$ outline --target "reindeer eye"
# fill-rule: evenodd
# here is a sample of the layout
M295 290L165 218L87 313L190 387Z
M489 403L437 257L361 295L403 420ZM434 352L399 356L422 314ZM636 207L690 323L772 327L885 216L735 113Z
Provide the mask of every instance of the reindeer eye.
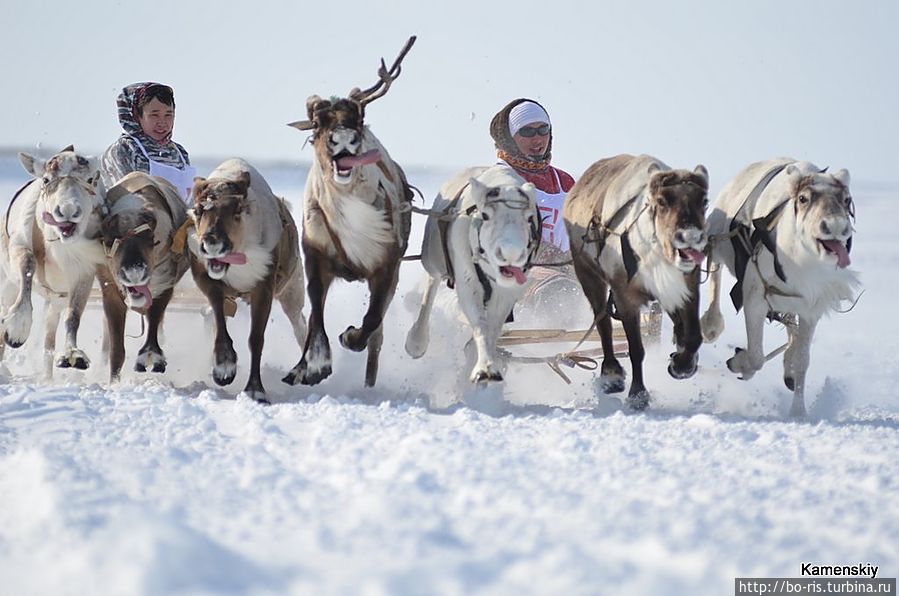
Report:
M852 198L851 196L847 196L844 200L844 204L847 208L851 206L852 204Z
M802 194L798 196L798 202L803 205L807 204L810 200L808 195Z
M46 177L42 177L42 183L46 185L47 184L49 184L49 178L45 176Z
M499 189L497 188L492 188L487 192L486 196L489 198L495 198L499 196Z
M486 213L482 213L481 217L483 221L489 221L490 218L488 214Z

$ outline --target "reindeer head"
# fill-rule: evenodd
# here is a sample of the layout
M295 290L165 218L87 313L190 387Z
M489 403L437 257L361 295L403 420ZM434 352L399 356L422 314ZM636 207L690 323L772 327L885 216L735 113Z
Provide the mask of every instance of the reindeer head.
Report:
M649 207L652 214L658 240L663 253L667 259L685 273L691 272L702 262L707 241L707 228L705 214L708 204L708 172L704 166L699 165L691 172L683 170L658 171L652 174L648 185Z
M252 208L252 202L247 198L251 175L247 172L242 172L237 180L196 178L192 190L195 206L189 211L194 222L199 246L199 257L205 259L208 277L217 280L223 278L232 264L242 265L246 263L246 255L242 252L245 235L243 216L249 213Z
M536 250L540 239L541 225L536 205L534 184L488 186L473 177L469 182L469 192L475 208L469 208L472 224L470 228L470 238L472 249L485 273L494 279L498 285L508 287L523 286L527 280L526 272L529 261Z
M389 70L382 59L378 73L379 81L373 86L364 90L353 88L346 98L323 99L317 95L309 96L306 105L308 119L288 124L302 131L313 130L313 144L318 166L323 169L324 178L340 185L349 185L354 181L357 167L375 163L382 157L376 147L366 151L362 150L368 135L364 122L365 106L386 94L392 83L401 73L401 62L415 41L414 35L404 47Z
M152 296L149 285L152 273L156 263L155 236L157 221L156 214L150 209L144 208L137 210L129 210L109 215L102 222L103 243L109 256L109 269L126 292L126 299L130 308L140 310L148 308L152 303ZM127 200L127 195L118 200Z
M25 170L41 183L38 218L48 238L68 242L79 238L92 236L99 227L100 216L96 208L101 200L97 193L99 174L98 159L80 156L71 145L45 161L24 153L19 153L19 159Z
M796 231L800 244L811 254L825 262L834 264L837 268L846 268L850 263L849 253L851 249L853 229L853 222L855 214L853 201L848 187L850 178L849 173L846 169L841 169L832 174L821 172L807 172L792 164L784 170L789 180L792 208L795 214Z

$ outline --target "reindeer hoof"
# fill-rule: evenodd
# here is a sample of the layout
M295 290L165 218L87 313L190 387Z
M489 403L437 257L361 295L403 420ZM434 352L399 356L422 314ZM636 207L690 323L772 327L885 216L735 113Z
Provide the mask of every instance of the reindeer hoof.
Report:
M626 403L633 411L643 411L649 406L650 398L649 392L643 389L628 396Z
M321 382L330 376L332 372L331 364L327 364L315 370L309 370L306 360L301 360L281 381L287 384L294 385L299 383L305 385L315 385Z
M503 381L503 376L499 371L488 368L489 369L482 369L474 372L469 380L473 383L480 384L485 384L489 382L499 382Z
M84 370L89 369L90 361L86 355L81 350L73 349L66 353L58 354L55 364L57 368L74 368L80 370Z
M221 364L217 364L213 369L213 379L218 385L223 386L230 384L234 379L236 375L236 362L226 362Z
M165 373L167 366L167 362L164 356L160 353L148 350L142 353L140 353L135 363L134 370L138 372L145 372L149 370L154 373Z
M263 388L252 388L248 386L244 389L244 393L251 399L261 404L266 405L271 405L271 403L266 397L265 392Z
M670 361L668 367L668 372L671 377L680 380L692 377L697 372L698 354L689 355L679 352L675 352L670 355Z
M368 337L363 334L362 330L353 326L349 326L339 337L339 341L343 347L352 351L359 352L363 351L367 347Z
M795 381L793 377L789 376L785 376L783 380L784 380L785 385L790 391L794 391L795 389Z

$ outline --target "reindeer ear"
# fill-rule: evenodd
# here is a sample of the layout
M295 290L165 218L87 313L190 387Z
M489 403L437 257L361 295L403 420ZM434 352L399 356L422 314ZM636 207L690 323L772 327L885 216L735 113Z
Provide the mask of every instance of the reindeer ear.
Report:
M139 220L141 224L148 224L150 227L155 229L157 223L157 219L156 215L152 210L148 209L144 209L140 211Z
M316 95L312 95L308 97L306 102L307 116L310 121L315 119L314 118L315 111L319 108L320 104L326 103L330 106L330 102L323 100L320 96Z
M704 183L704 188L708 191L709 181L709 174L705 166L700 164L694 168L693 173L701 178Z
M527 182L520 187L521 191L525 193L528 197L531 203L536 204L536 188L534 184L529 182Z
M251 181L251 177L249 172L245 171L241 171L237 179L234 181L237 185L241 193L246 194L249 188Z
M195 200L199 197L203 189L206 187L207 183L206 179L202 177L193 177L193 184L191 189L190 194Z
M483 209L486 203L486 196L489 187L475 178L470 178L469 183L469 188L473 199L478 209Z
M841 168L832 174L833 177L844 186L848 188L850 180L850 175L847 169Z
M115 239L119 221L119 214L113 214L104 218L101 223L101 233L105 242L110 243Z
M73 152L75 151L73 143L68 145L60 151L63 152L69 151Z
M300 120L302 121L297 121L286 124L291 127L295 128L301 131L305 131L314 129L314 123L308 120Z
M46 165L46 161L22 152L21 151L18 155L19 160L25 170L31 175L36 178L42 177L45 171Z

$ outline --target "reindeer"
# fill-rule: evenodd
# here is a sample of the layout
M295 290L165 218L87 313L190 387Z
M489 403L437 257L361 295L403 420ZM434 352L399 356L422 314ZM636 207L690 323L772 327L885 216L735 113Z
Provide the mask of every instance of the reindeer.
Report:
M305 188L302 243L311 309L308 334L301 359L283 380L289 384L315 385L330 376L332 360L330 345L324 326L324 307L328 290L335 276L349 281L366 280L370 291L370 302L360 327L350 326L339 337L341 345L353 351L368 349L364 384L372 387L376 382L380 349L383 341L383 317L395 292L401 259L407 247L411 224L410 210L411 192L403 170L393 160L364 122L365 106L386 94L399 73L402 60L415 41L412 36L388 71L382 58L377 84L365 90L354 88L347 98L325 100L314 94L306 101L308 119L289 125L300 130L312 130L314 157Z
M30 334L33 313L32 292L34 286L47 302L45 325L45 373L51 376L56 342L56 333L63 307L67 305L65 351L55 356L56 367L84 369L89 368L90 360L77 346L77 336L81 319L97 269L105 266L105 258L99 237L103 205L102 190L98 190L99 173L97 160L79 155L71 145L45 161L20 152L19 159L26 171L35 177L12 198L0 231L0 333L6 345L16 348L24 344ZM0 342L0 358L4 348Z
M422 264L427 274L425 290L418 318L408 333L405 345L406 352L414 358L423 357L429 342L428 324L437 291L442 280L455 289L459 304L472 330L477 357L469 378L472 383L504 380L496 359L497 341L514 304L524 293L531 263L540 243L540 217L537 209L533 184L525 182L509 167L499 165L488 168L469 168L444 185L435 199L432 210L455 216L446 222L434 218L428 219L422 244Z
M800 418L806 415L804 395L805 380L810 360L810 344L818 322L823 315L838 309L841 301L850 300L860 284L857 272L849 268L855 210L849 187L850 175L843 168L831 174L808 162L781 158L753 164L745 168L720 191L709 219L709 232L713 239L710 261L725 265L738 280L730 294L737 311L743 308L747 338L747 349L737 348L734 356L727 361L727 367L743 379L750 379L766 363L763 342L765 318L785 322L789 339L783 358L784 384L794 393L789 415ZM721 266L711 275L709 308L702 318L702 331L706 341L714 341L725 327L720 308Z
M226 299L230 304L237 296L251 305L251 326L249 344L251 355L250 375L244 391L251 399L267 404L260 374L260 367L265 331L274 297L279 301L292 326L298 345L303 346L306 325L302 313L304 299L302 269L299 265L298 233L287 203L274 195L264 178L248 162L232 158L218 166L207 179L197 178L192 189L194 205L190 212L195 229L188 234L192 275L198 287L208 299L215 321L213 380L220 385L230 384L236 375L236 352L226 326Z
M696 374L697 353L702 341L699 324L699 268L707 241L705 211L707 206L708 173L701 164L692 171L674 170L651 156L620 155L594 163L570 191L564 204L564 218L571 242L575 271L593 310L604 354L601 370L602 389L608 394L624 390L624 371L614 355L608 292L623 323L632 367L632 378L627 401L634 410L648 407L649 397L643 382L642 364L644 353L640 332L640 306L656 298L673 321L677 351L671 355L668 371L673 378L684 379Z
M164 372L167 364L158 340L158 332L175 286L190 266L183 244L176 248L172 239L187 219L186 207L176 188L164 179L141 172L130 172L107 191L106 200L110 213L102 222L103 241L108 257L108 268L98 273L106 319L111 381L118 379L125 358L124 337L126 313L129 308L147 317L148 326L145 343L140 349L135 367L138 372Z

